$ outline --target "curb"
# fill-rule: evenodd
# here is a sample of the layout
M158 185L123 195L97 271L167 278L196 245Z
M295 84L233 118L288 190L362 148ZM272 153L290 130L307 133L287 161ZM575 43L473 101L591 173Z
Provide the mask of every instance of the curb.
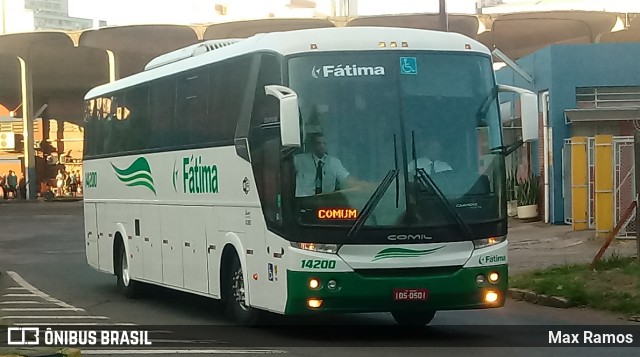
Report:
M20 348L7 353L0 351L0 357L81 357L81 351L78 349L67 348L59 349L55 349L29 348Z
M571 302L567 299L563 297L545 295L536 293L525 289L509 288L508 293L509 297L516 300L529 302L535 304L551 307L558 308L567 308L571 307Z

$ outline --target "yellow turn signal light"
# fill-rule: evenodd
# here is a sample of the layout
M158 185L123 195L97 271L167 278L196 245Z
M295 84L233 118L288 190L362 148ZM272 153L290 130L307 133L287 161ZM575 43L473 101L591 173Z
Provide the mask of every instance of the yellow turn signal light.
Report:
M313 308L318 308L322 306L323 300L319 299L309 299L308 302L308 307Z
M490 303L494 303L498 300L499 296L498 293L497 293L493 291L489 291L485 293L485 297L484 298L485 302Z

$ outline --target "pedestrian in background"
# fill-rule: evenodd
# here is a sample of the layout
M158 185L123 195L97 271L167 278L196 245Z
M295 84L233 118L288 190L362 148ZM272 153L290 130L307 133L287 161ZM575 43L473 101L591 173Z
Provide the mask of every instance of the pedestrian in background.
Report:
M17 198L18 179L14 171L10 169L7 179L8 193L12 193L13 199Z
M4 174L0 175L0 189L2 190L3 194L3 199L6 200L8 199L8 189L7 185L6 176L7 175Z
M65 180L65 176L63 171L61 168L56 176L56 196L58 197L62 197Z
M18 187L19 197L26 200L27 196L27 188L26 190L27 185L26 180L24 176L24 173L22 173L20 178L19 180Z

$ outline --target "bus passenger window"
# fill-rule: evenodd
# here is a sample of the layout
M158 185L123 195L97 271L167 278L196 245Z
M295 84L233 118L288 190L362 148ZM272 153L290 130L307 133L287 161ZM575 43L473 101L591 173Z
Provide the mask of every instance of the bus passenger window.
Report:
M173 131L172 124L174 120L175 112L176 83L174 78L167 78L155 82L150 91L149 119L150 135L148 143L148 147L153 149L174 146L174 142L172 139Z
M125 136L126 140L124 143L124 150L127 151L145 149L147 145L148 133L148 88L145 86L138 86L126 92L125 103L124 108L128 111L126 121L129 122L128 127L128 135Z
M208 117L207 112L207 101L209 86L207 73L203 70L197 71L190 71L180 77L178 81L178 94L176 124L176 130L185 142L185 144L201 144L209 141L207 133L210 125L207 121Z
M210 88L209 93L208 116L210 121L207 133L213 142L233 142L237 125L242 112L243 104L246 97L246 90L248 83L249 70L252 58L249 56L234 59L213 65L210 70L209 77Z

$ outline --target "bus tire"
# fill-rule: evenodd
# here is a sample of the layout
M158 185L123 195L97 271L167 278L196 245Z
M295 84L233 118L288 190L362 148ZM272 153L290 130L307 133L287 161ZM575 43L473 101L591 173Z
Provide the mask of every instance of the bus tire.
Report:
M124 245L121 243L117 245L118 249L116 251L116 258L117 265L115 266L117 281L117 286L119 291L121 291L124 296L129 299L134 299L139 295L140 289L140 283L137 282L131 279L131 271L129 265L128 259Z
M398 325L409 326L424 326L429 324L433 319L436 313L436 310L428 310L426 311L400 311L392 312L392 316Z
M239 324L252 326L257 324L260 316L260 311L247 305L246 302L246 291L243 272L239 258L235 252L230 258L230 262L225 279L224 295L224 300L227 313L232 320Z

